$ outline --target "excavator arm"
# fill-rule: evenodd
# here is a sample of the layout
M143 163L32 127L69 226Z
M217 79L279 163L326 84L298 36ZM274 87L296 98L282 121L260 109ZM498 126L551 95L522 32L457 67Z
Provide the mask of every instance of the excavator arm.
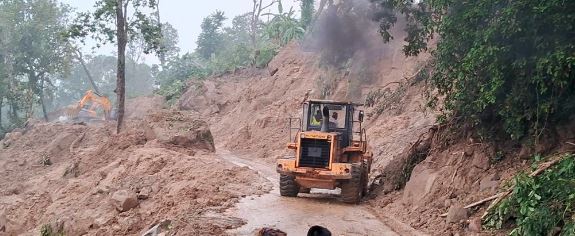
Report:
M77 117L81 109L88 103L92 103L89 109L85 111L89 112L91 117L96 117L97 115L96 109L101 107L104 112L104 119L109 121L112 107L111 101L107 97L96 94L92 90L88 90L83 97L72 110L72 116Z

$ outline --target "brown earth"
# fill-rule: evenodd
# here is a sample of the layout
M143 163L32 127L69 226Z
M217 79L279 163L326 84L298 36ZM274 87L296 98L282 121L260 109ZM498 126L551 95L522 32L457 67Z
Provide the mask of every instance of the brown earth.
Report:
M214 152L213 141L206 123L193 114L184 112L160 110L139 120L128 120L125 131L119 135L113 134L114 124L105 123L84 125L49 123L29 123L27 128L11 133L2 143L0 154L0 218L7 219L4 230L6 235L39 235L42 225L51 225L52 229L61 229L68 235L138 235L159 222L169 220L171 232L189 234L224 234L225 229L242 225L242 219L214 217L215 213L222 212L238 201L243 196L267 192L272 187L253 171L245 167L239 167L217 158Z

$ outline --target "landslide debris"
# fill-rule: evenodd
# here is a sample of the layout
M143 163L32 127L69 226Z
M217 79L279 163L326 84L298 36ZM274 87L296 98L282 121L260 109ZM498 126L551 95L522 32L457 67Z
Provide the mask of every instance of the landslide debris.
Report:
M196 235L209 233L222 234L226 228L236 227L242 224L240 220L212 217L212 213L221 212L235 203L243 196L267 192L271 187L251 169L235 166L215 157L213 140L206 122L200 120L196 113L177 111L152 109L152 112L127 121L125 132L114 134L114 124L108 123L89 124L29 123L26 128L13 132L4 139L0 148L0 228L3 235L38 235L41 230L55 230L60 228L68 235L141 235L160 222L170 220L170 232Z

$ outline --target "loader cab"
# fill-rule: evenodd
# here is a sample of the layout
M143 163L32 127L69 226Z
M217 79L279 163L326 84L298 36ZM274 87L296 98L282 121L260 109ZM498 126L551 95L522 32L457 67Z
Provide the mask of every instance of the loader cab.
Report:
M340 134L340 142L341 147L349 146L353 135L354 111L355 113L354 104L350 103L319 100L312 100L305 103L303 107L303 131L311 131L334 132ZM323 128L327 130L322 130L322 124L328 126Z

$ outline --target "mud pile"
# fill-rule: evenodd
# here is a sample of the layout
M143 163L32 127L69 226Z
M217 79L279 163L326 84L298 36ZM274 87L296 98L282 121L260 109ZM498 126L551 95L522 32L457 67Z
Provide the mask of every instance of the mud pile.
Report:
M125 131L118 135L114 134L114 124L105 123L85 125L79 124L31 123L25 128L14 132L1 142L0 159L0 214L2 233L9 235L37 235L43 230L61 231L71 235L93 234L100 235L114 235L141 234L160 222L166 223L173 233L184 232L188 234L222 233L226 228L242 225L241 219L234 219L214 217L214 213L221 212L234 204L240 197L267 192L269 188L254 171L232 165L216 157L210 131L206 123L193 114L185 112L161 110L147 115L138 120L127 120Z

